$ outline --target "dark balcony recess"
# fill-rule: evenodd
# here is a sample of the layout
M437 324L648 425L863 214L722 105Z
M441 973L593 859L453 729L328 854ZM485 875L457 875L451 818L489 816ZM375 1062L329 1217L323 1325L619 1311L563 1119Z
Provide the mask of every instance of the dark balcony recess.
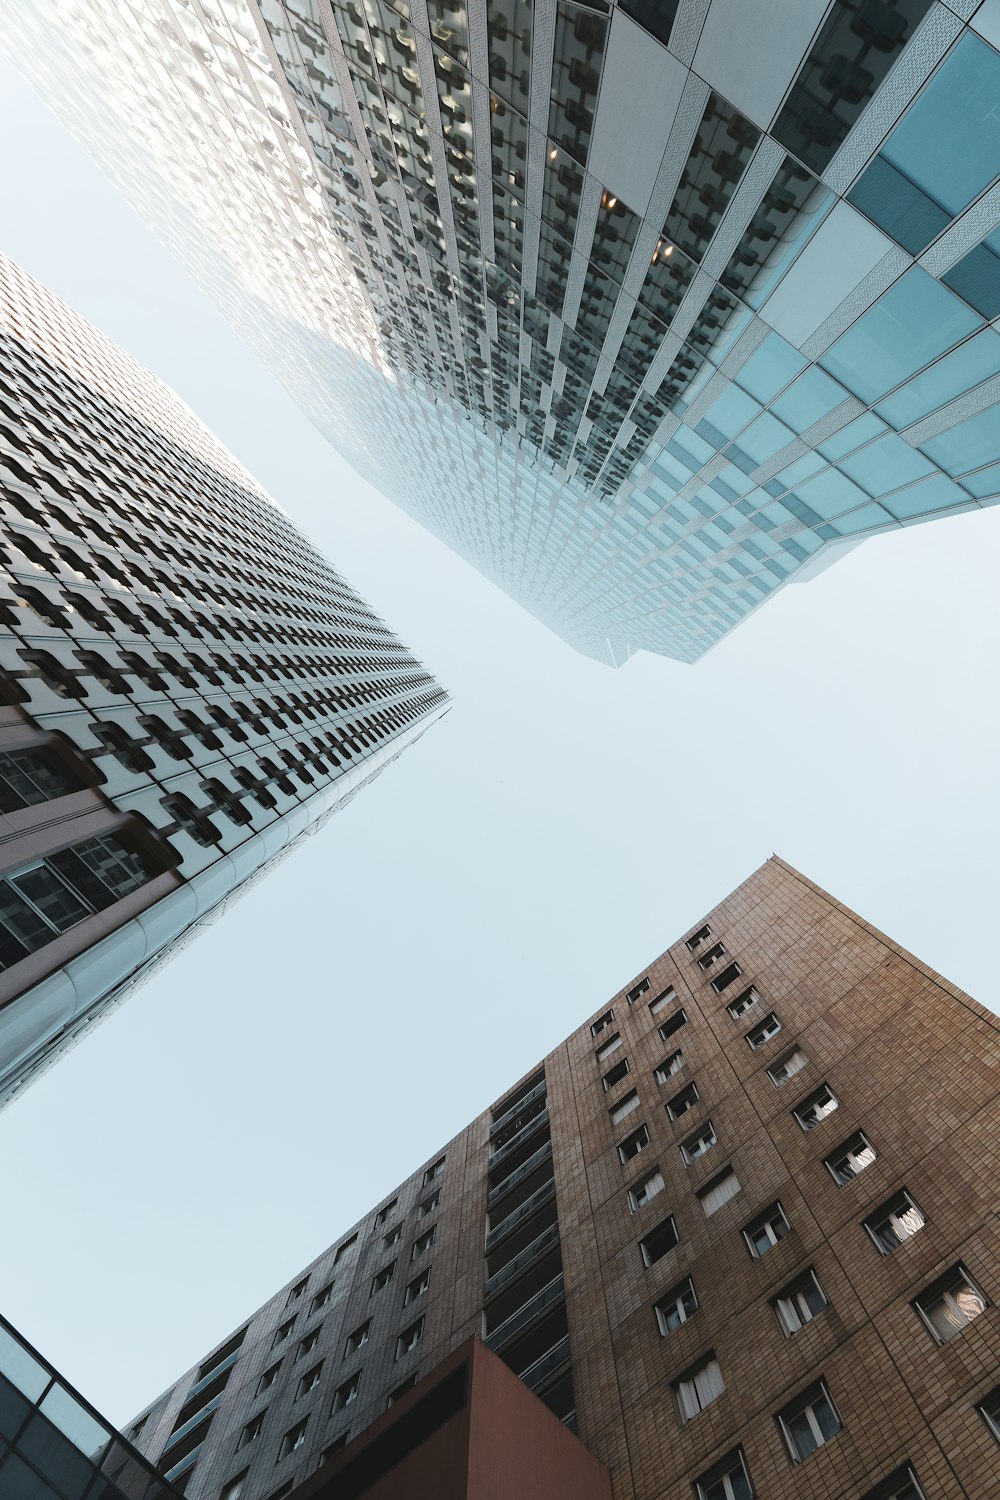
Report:
M484 1301L488 1301L493 1296L523 1273L545 1252L558 1244L559 1236L558 1223L549 1226L506 1264L489 1277L484 1286Z
M498 1352L527 1330L551 1308L565 1299L564 1279L561 1272L487 1335L485 1342L494 1352Z
M546 1092L546 1083L544 1077L501 1115L494 1120L490 1130L490 1142L495 1143L508 1127L518 1128L518 1118L526 1115L529 1109L537 1100L544 1099Z
M553 1178L549 1178L510 1213L491 1228L487 1235L485 1249L488 1254L521 1224L555 1196L555 1183Z
M551 1156L551 1141L547 1141L515 1168L511 1173L490 1190L487 1199L487 1206L491 1211L493 1206Z

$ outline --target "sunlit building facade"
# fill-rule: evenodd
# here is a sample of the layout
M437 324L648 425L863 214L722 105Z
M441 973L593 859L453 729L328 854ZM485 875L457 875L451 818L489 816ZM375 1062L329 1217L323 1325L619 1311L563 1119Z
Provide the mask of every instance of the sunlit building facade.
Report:
M176 395L6 258L0 257L0 836L0 1103L7 1101L424 731L448 707L445 693Z
M806 577L862 537L991 503L1000 491L1000 236L1000 23L993 0L593 0L332 0L0 0L8 51L319 426L363 475L582 652L618 665L639 648L692 662L787 580Z
M190 1500L582 1500L611 1494L623 1500L987 1500L1000 1467L1000 1267L996 1231L1000 1021L782 861L773 858L594 1013L573 1034L338 1238L134 1419L126 1434ZM493 1398L476 1395L482 1342L532 1396L519 1402L487 1366ZM560 1421L608 1472L586 1470L574 1445L558 1443ZM274 1216L274 1194L266 1184L242 1227Z

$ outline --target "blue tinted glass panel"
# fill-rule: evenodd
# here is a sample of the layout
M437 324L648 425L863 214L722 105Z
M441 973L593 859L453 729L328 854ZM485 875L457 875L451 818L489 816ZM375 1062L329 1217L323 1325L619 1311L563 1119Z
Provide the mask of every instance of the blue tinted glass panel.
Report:
M856 419L817 447L819 452L831 461L837 461L841 456L850 452L888 430L885 423L872 414L868 413Z
M967 476L962 482L963 487L970 491L977 499L989 498L1000 496L1000 464Z
M940 278L987 319L992 319L1000 315L1000 257L984 243L974 249Z
M782 470L775 478L788 487L792 487L817 473L826 466L825 461L815 453L809 453Z
M865 402L875 402L973 330L982 319L920 267L913 267L827 351L820 363Z
M895 518L876 504L869 504L837 519L832 523L842 535L848 535L885 525Z
M892 434L840 461L840 468L875 498L934 472L933 465L925 458L901 439Z
M873 161L848 195L848 201L912 254L917 255L951 222L952 216L880 154Z
M990 329L985 329L939 361L877 406L878 412L896 428L904 427L959 396L1000 371L1000 335Z
M796 431L800 433L841 404L848 396L848 391L816 367L812 367L799 376L789 388L772 403L772 411Z
M804 356L776 333L771 333L740 369L736 378L739 384L762 402L767 403L809 363Z
M942 475L938 474L891 496L883 502L887 509L901 519L906 519L916 516L972 503L964 490Z
M741 449L745 452L758 464L765 462L795 439L795 433L776 418L768 413L763 413L740 437L739 442Z
M889 137L881 154L953 216L962 211L1000 172L1000 55L976 36L967 33L952 52Z
M922 449L936 463L950 474L958 475L1000 460L1000 407L994 406L965 421L949 431L923 444Z
M731 385L715 403L711 406L706 414L705 420L728 439L732 438L759 415L762 409L760 404L735 386Z
M825 473L799 487L798 492L803 502L824 519L830 519L847 511L867 504L871 497L835 469L828 469Z

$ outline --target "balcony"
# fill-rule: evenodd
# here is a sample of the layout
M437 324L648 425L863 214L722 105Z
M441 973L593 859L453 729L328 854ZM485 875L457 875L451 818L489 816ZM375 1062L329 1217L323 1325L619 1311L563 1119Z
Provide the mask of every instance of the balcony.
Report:
M494 1352L498 1352L527 1330L552 1307L564 1301L565 1295L564 1277L560 1272L486 1336L485 1342Z
M485 1248L487 1255L519 1225L555 1196L555 1180L550 1178L489 1231L486 1238Z
M208 1387L224 1373L229 1371L238 1360L240 1351L236 1350L215 1366L203 1377L190 1388L185 1398L185 1407L189 1401Z
M549 1115L547 1108L543 1108L503 1145L490 1155L488 1165L491 1174L500 1164L517 1154L537 1131L549 1123Z
M548 1250L558 1244L559 1238L558 1223L549 1226L501 1268L488 1278L484 1287L484 1302L489 1300L500 1290L514 1280Z
M569 1363L569 1338L566 1334L548 1351L519 1373L519 1378L531 1389L535 1390Z
M214 1397L186 1421L172 1432L163 1449L164 1456L183 1439L201 1425L209 1420L219 1406L222 1398L220 1393Z
M489 1210L520 1182L527 1177L547 1159L551 1157L551 1141L547 1140L530 1156L516 1167L511 1173L488 1192L487 1206Z
M519 1115L523 1115L536 1100L544 1098L546 1093L546 1082L543 1076L540 1082L519 1099L515 1104L493 1122L490 1131L490 1138L491 1142L501 1135L508 1126L515 1123Z

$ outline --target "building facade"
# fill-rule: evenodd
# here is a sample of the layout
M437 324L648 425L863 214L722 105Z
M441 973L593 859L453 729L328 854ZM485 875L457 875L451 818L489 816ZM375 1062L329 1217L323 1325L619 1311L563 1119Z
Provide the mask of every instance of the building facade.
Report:
M1000 1021L777 858L772 859L352 1228L135 1420L128 1435L191 1500L270 1500L364 1495L384 1452L413 1453L413 1410L433 1394L465 1341L480 1337L607 1468L618 1500L988 1500L1000 1474L1000 1251L996 1230ZM437 1493L426 1487L386 1489L401 1500Z
M444 692L174 394L9 261L0 257L0 505L4 514L0 579L0 1102L7 1100L349 797L446 709Z
M995 0L535 0L0 0L7 51L335 445L369 480L579 650L617 666L638 648L693 662L787 580L807 577L862 537L993 503L1000 489L1000 226L1000 17Z

